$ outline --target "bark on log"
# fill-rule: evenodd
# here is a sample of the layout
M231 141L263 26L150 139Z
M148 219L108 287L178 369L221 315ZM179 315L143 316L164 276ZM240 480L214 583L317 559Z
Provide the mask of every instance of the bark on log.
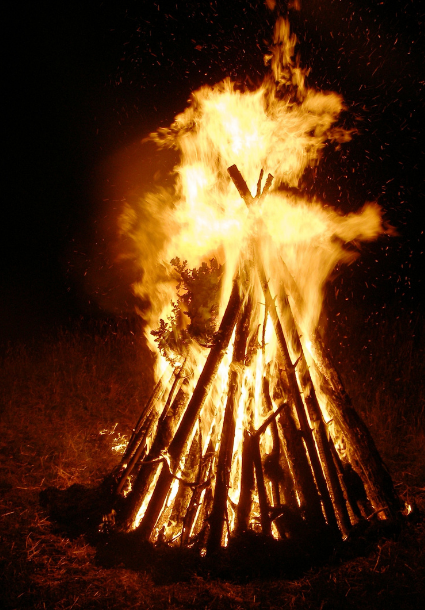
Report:
M254 488L254 468L251 444L251 435L248 430L244 430L243 444L242 449L241 482L241 488L236 519L236 534L240 534L247 531L249 527L249 520L252 504L252 495Z
M333 505L332 511L328 503L324 502L326 515L328 522L333 528L336 524L332 516L335 515L339 526L344 536L348 535L351 525L346 505L335 464L332 456L326 427L310 374L298 333L286 296L284 294L285 318L289 327L289 334L292 339L292 348L298 361L298 377L303 393L304 399L312 426L318 454L320 459L326 480L330 498Z
M294 402L297 414L307 447L312 468L324 507L327 521L331 528L337 533L338 527L335 512L319 456L316 447L315 441L306 414L305 409L297 379L294 366L291 359L279 317L274 300L271 295L265 272L261 260L261 254L258 247L256 249L256 262L257 270L267 305L273 324L278 344L283 360L290 389Z
M303 439L302 431L298 429L293 416L292 409L289 407L283 410L278 420L278 422L282 429L282 436L286 455L293 477L300 502L300 510L307 522L322 529L325 525L325 521L317 488L313 476Z
M157 403L161 394L164 390L165 383L163 375L156 385L147 403L143 409L131 436L131 437L121 461L122 464L127 464L133 453L139 447L143 433L144 425L151 414L152 410Z
M202 497L204 494L205 489L211 485L212 474L211 470L214 459L214 452L211 440L205 453L201 458L199 466L199 470L197 480L197 485L194 489L183 522L181 537L181 542L182 546L187 545L190 539L193 528L195 524L200 507Z
M350 522L347 509L336 469L329 446L326 428L307 364L299 337L297 327L285 292L283 300L285 318L288 324L287 333L287 338L291 343L292 350L299 365L299 377L305 403L311 420L314 424L314 436L320 463L322 467L324 477L319 471L319 465L316 460L313 444L308 438L310 434L308 423L305 429L307 433L306 440L317 484L321 494L327 520L331 527L336 530L337 520L342 533L347 534L350 527ZM266 294L269 290L262 260L261 252L257 241L254 248L254 253L257 269L266 300L267 305L271 307L271 316L274 324L279 346L283 354L286 367L292 361L286 355L287 350L281 348L285 342L281 340L279 328L281 324L277 311L273 309L274 303L269 305L272 296ZM244 199L249 206L250 202L247 193L248 188L243 186L244 180L235 166L231 172L232 179L236 178L239 192L244 194ZM288 373L292 393L297 394L298 383L293 383L294 374ZM301 406L297 397L295 401L298 413ZM290 275L285 265L286 275Z
M390 520L395 520L399 512L402 508L400 500L394 488L392 480L367 427L354 408L341 380L328 350L325 346L317 330L312 339L312 356L320 384L324 392L330 399L328 410L336 426L345 438L350 448L351 452L355 454L357 462L355 468L365 484L367 494L375 510L383 509ZM281 260L284 277L285 291L291 295L294 304L296 316L300 319L304 308L304 302L298 288L285 263Z
M263 399L266 411L271 414L260 428L266 429L265 425L270 425L272 437L272 452L266 456L264 469L266 476L270 479L272 486L272 505L277 511L283 505L280 489L282 479L282 475L280 461L280 441L276 418L280 412L286 405L283 403L274 413L272 400L270 394L270 384L267 376L264 376L262 385ZM278 518L275 522L281 538L285 538L285 532L282 528L283 524L282 520Z
M162 535L163 541L170 542L180 536L182 532L184 519L194 489L196 489L199 472L199 463L202 456L202 440L200 430L196 430L189 448L184 457L184 466L180 477L175 477L179 483L173 502L168 505L161 513L155 528L158 532L158 541ZM168 523L172 523L171 531L168 531Z
M131 492L127 497L121 511L120 519L123 523L125 528L131 527L132 524L145 495L148 491L158 469L161 465L159 461L162 452L166 451L171 441L177 425L186 406L189 400L189 395L187 389L187 381L184 381L165 417L162 419L161 424L158 428L149 453L141 464L132 486Z
M352 487L347 477L346 477L343 465L332 439L330 439L330 445L332 454L338 474L343 492L347 500L347 506L351 522L354 526L358 521L362 519L362 515L357 503L357 501L353 492Z
M127 480L132 473L138 462L143 456L145 449L147 439L152 432L154 425L157 425L157 431L147 460L156 459L159 455L161 450L167 447L171 439L170 435L173 431L169 429L172 428L171 421L176 420L179 414L178 410L171 408L172 413L169 417L170 405L176 407L180 402L174 403L174 400L183 382L183 371L181 370L176 374L163 410L158 420L153 418L139 443L139 445L131 457L119 481L117 488L117 493L120 494ZM160 445L157 452L155 446ZM169 430L168 434L165 432Z
M300 508L297 501L295 485L294 484L294 480L290 469L288 460L285 449L286 444L281 439L281 450L280 463L283 475L281 482L281 485L283 493L283 503L288 509L293 516L292 521L297 523L297 530L301 525L302 518L301 520ZM282 429L280 429L280 438L282 434ZM292 525L291 532L286 532L291 534L293 525Z
M303 432L316 482L320 493L328 523L335 533L339 532L335 511L315 443L313 435L306 416L304 403L302 399L295 372L295 368L290 356L280 320L273 297L271 295L269 286L262 259L262 253L257 239L254 245L254 259L261 286L265 297L267 307L272 320L279 348L283 358L291 393L293 397L298 418ZM246 205L250 207L254 201L244 180L237 167L233 165L228 171ZM325 457L325 453L321 454Z
M240 310L242 302L238 278L235 278L231 295L213 346L210 351L194 391L168 450L171 460L172 469L177 469L182 455L196 420L208 395L222 359L230 341ZM168 467L163 467L145 514L137 530L142 539L149 539L152 533L169 491L173 478L173 476Z
M354 454L356 461L353 466L363 480L368 497L375 511L385 514L386 518L392 521L397 520L402 504L396 492L389 472L378 451L367 426L355 410L345 390L329 354L317 332L312 345L313 357L316 363L320 381L324 391L330 398L328 408L329 414L345 438L351 454Z
M265 485L259 442L259 436L254 434L251 438L251 448L257 486L257 489L259 501L261 525L262 533L267 536L271 536L271 521L269 515L269 510L270 506Z
M207 548L207 554L217 552L221 545L224 524L227 512L227 502L233 451L237 412L243 379L243 368L252 310L251 298L247 300L241 316L236 327L236 332L231 366L229 371L228 394L224 416L216 473L216 481L212 511L210 517L210 527Z

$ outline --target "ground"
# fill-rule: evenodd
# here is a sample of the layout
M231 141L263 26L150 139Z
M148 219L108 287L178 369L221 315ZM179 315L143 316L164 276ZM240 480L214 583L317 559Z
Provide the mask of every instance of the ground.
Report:
M119 461L119 443L129 434L152 387L152 360L142 338L138 322L79 322L24 343L10 345L2 353L1 380L2 394L0 452L0 570L2 607L13 609L164 609L334 609L417 609L424 592L425 568L425 529L421 514L425 509L424 406L425 389L423 317L419 314L407 317L388 314L387 322L375 329L354 319L353 331L341 323L328 338L346 387L369 426L402 498L419 509L395 535L365 544L347 559L335 554L326 563L299 575L285 578L276 573L225 578L209 572L205 566L189 560L179 566L164 553L147 554L142 570L107 545L94 546L83 534L71 537L59 529L40 504L40 491L50 486L66 489L75 483L94 488Z

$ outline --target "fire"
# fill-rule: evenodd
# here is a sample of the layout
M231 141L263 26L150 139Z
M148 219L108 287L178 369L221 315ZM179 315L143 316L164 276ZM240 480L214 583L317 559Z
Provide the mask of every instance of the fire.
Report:
M343 249L347 242L375 239L383 230L378 205L369 204L359 213L344 217L330 209L324 209L321 203L308 201L287 191L287 187L297 188L306 169L318 163L325 143L332 140L340 144L349 140L352 132L336 125L344 105L341 96L333 92L321 92L306 88L304 81L306 73L292 60L296 38L290 34L288 23L281 18L276 24L273 49L269 58L272 73L257 91L241 91L228 79L212 87L204 87L194 93L189 106L168 129L161 129L149 137L160 147L171 147L180 153L180 163L174 168L175 182L174 191L161 189L143 194L136 210L125 205L120 221L121 232L132 239L144 277L142 281L134 286L135 292L151 302L151 309L143 315L148 321L147 339L155 350L150 331L158 327L159 319L170 314L170 302L176 298L175 282L169 261L176 257L187 261L189 267L194 268L213 257L226 264L222 303L226 301L241 249L260 218L264 221L267 231L300 287L313 327L320 313L324 282L337 263L350 261L355 255ZM227 173L227 167L237 165L253 193L261 170L274 176L272 191L259 208L248 212ZM162 227L167 237L157 238L154 223Z
M319 201L306 198L298 189L306 169L318 164L325 142L348 143L353 133L337 124L344 105L340 94L309 89L304 81L307 73L293 56L296 40L285 20L277 20L273 44L269 57L270 73L258 90L241 90L228 79L212 87L204 87L194 93L186 110L177 116L172 125L149 136L159 148L173 148L181 159L173 171L174 188L161 188L142 194L137 209L126 205L120 219L120 229L136 250L143 279L132 288L151 304L149 310L142 313L147 323L146 339L157 354L157 398L147 407L145 421L134 434L145 434L146 463L153 464L144 484L143 499L132 513L132 528L141 525L151 540L184 541L201 537L208 511L214 516L224 510L226 515L219 544L225 545L232 533L245 522L254 530L267 527L275 538L286 537L278 523L279 511L304 509L307 501L288 449L276 414L288 407L288 364L282 363L277 327L282 324L295 381L302 388L299 405L307 404L306 369L312 367L312 376L320 379L320 364L316 364L315 339L326 281L337 264L350 263L359 251L346 245L375 239L384 232L379 205L368 202L361 211L343 216ZM183 441L176 432L184 427L186 405L189 412L214 349L199 340L189 338L193 317L186 311L192 304L182 285L202 277L187 270L200 268L206 277L214 272L217 277L217 323L231 313L230 303L237 302L241 313L223 350L216 375ZM329 397L319 388L319 413L306 409L306 425L314 432L309 451L319 442L318 429L331 419ZM168 416L170 439L156 456L157 431ZM228 168L235 165L250 190L242 198ZM247 515L243 515L247 481L255 472L256 481ZM302 416L294 413L284 425L303 427ZM252 475L246 470L246 453L250 448L254 465ZM317 504L329 524L329 509L323 500ZM164 497L153 499L156 487L165 488ZM275 507L276 517L268 517L265 505ZM283 461L293 483L288 482L282 474ZM311 455L305 462L317 475ZM274 179L264 187L262 173ZM214 309L201 315L201 326ZM301 344L292 337L295 330L301 338ZM226 479L223 489L219 487L220 476ZM220 500L220 489L225 491L225 500Z

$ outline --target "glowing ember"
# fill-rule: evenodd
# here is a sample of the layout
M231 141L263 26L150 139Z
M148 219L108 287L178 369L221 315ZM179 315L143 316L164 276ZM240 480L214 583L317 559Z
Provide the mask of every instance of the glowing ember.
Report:
M344 216L296 190L306 169L317 164L326 141L347 142L352 134L336 124L344 107L340 95L315 91L305 86L305 73L293 58L296 41L285 20L277 20L270 57L270 74L257 91L241 91L229 80L194 92L189 106L169 127L149 136L159 146L177 149L181 160L174 170L174 189L159 188L142 196L137 208L125 207L120 220L121 232L132 240L144 277L133 289L152 305L143 315L147 322L147 339L157 354L157 387L127 447L119 492L131 481L132 493L125 515L130 527L138 527L145 538L217 548L228 543L230 535L250 529L281 538L291 537L300 522L321 524L345 536L351 525L374 512L383 520L392 513L379 494L372 472L364 475L363 485L358 473L366 448L347 429L348 414L339 415L340 390L317 335L324 285L337 264L351 262L359 253L349 243L375 239L384 232L379 206L370 202L359 212ZM350 477L359 479L365 498L350 496ZM272 174L263 184L262 175Z
M104 429L99 432L100 435L107 435L113 437L111 441L111 447L112 451L119 454L123 454L128 444L129 439L126 435L119 433L121 432L116 432L116 427L119 425L116 423L111 430Z

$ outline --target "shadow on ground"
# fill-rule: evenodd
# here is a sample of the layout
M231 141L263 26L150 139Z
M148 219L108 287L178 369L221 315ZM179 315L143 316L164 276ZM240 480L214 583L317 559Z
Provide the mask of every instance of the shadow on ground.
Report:
M156 585L188 581L195 575L204 578L217 578L242 583L257 579L300 578L308 569L326 564L337 565L354 558L367 556L383 539L397 539L402 529L423 518L418 510L414 510L408 519L400 517L399 523L390 527L381 521L365 522L354 528L348 539L343 541L333 539L329 532L317 532L310 530L296 539L276 540L250 531L232 539L227 547L212 555L204 557L198 548L171 547L165 543L155 545L141 540L136 531L125 533L99 528L104 515L113 508L107 482L99 487L91 488L76 484L63 491L52 487L40 492L40 502L48 511L57 531L73 539L83 535L96 550L96 563L105 568L124 568L149 573Z

